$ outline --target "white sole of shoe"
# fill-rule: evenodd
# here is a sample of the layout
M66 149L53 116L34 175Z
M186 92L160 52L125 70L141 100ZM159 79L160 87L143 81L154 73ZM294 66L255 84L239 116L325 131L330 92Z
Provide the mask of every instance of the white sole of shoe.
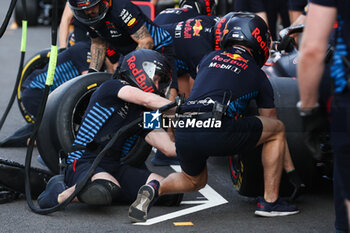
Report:
M140 188L140 189L138 193L137 198L134 203L130 206L129 211L129 217L130 221L134 223L137 222L145 222L147 219L147 213L149 205L153 199L154 197L154 191L150 186L146 185L145 185Z
M299 213L299 210L295 211L285 212L271 211L273 212L260 211L256 210L258 211L255 211L255 215L266 217L273 217L284 216L293 215Z

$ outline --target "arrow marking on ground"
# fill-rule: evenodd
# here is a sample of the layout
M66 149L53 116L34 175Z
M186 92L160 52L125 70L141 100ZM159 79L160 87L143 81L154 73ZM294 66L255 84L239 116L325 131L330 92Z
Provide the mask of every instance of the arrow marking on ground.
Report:
M217 206L228 203L229 202L225 199L213 189L208 185L207 185L202 189L198 191L208 200L183 201L181 202L182 206L184 204L198 204L198 205L188 208L177 211L149 219L145 222L141 223L134 223L134 225L151 225L162 222L167 220L172 219L189 214L200 211ZM180 172L181 170L180 166L178 165L171 165L171 166L176 172Z

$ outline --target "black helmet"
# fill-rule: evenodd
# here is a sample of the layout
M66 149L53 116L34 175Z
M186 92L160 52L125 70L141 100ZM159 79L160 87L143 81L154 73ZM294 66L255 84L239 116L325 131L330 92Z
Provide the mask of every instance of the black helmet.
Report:
M69 5L76 19L82 23L89 25L94 25L100 22L105 16L111 4L111 2L106 0L68 0ZM85 14L85 10L89 9L96 6L99 5L99 12L97 16L92 18L88 15Z
M221 36L228 21L235 13L236 12L231 12L227 14L219 19L216 23L213 30L214 30L214 34L213 32L214 38L214 48L215 50L219 50L221 49L220 44Z
M180 0L179 5L180 8L184 7L184 5L189 5L195 8L199 14L206 15L215 15L215 12L216 4L215 0Z
M254 58L258 65L261 67L265 64L269 56L269 52L271 41L271 36L268 28L264 20L258 16L252 13L246 12L240 12L232 14L233 15L226 24L225 28L220 41L221 47L225 48L229 47L233 45L242 45L250 48Z
M121 65L118 70L120 79L127 81L128 83L141 89L146 92L152 92L157 94L164 95L168 88L171 82L171 67L169 62L167 58L156 51L147 49L139 49L129 53L125 56ZM159 80L158 84L158 88L156 88L154 81Z

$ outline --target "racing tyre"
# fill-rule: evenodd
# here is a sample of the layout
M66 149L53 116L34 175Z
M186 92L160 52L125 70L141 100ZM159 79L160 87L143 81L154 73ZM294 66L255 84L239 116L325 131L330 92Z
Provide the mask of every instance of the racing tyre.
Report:
M50 48L37 53L28 60L24 65L18 87L17 88L17 100L20 111L23 116L28 123L34 123L34 118L26 109L23 104L22 99L23 86L22 86L24 82L31 73L35 70L44 68L45 66L49 61Z
M302 123L295 105L299 99L297 81L296 79L281 77L279 78L269 78L270 82L274 90L275 102L278 118L284 123L286 130L286 135L289 148L295 167L306 187L311 187L315 176L316 169L316 165L311 153L305 145L302 130ZM232 180L234 187L241 195L248 196L255 196L262 195L264 190L263 183L263 170L261 160L261 146L249 153L229 156L229 167ZM290 195L292 188L285 176L283 173L280 190L280 195L283 196ZM256 104L249 112L248 114L255 114L256 110Z
M23 85L24 82L33 71L44 68L49 62L50 54L51 49L46 49L37 53L30 58L24 65L19 83L17 89L17 102L21 113L25 120L29 123L35 123L34 117L28 112L23 104L22 98L22 94L23 90L24 90ZM58 53L59 53L65 50L64 49L60 49L59 48Z
M39 152L45 163L52 172L57 173L59 172L58 160L59 160L59 154L62 152L66 153L71 151L73 142L83 116L92 94L104 81L111 79L111 74L107 73L89 73L91 74L81 75L63 84L53 91L49 96L46 107L41 126L38 133L37 143ZM131 147L128 154L122 158L122 162L135 166L141 165L146 159L151 151L151 147L142 139L137 139Z
M39 1L37 0L26 0L26 11L28 27L29 26L37 25L38 23L38 18L40 14L40 10ZM18 25L21 25L24 18L24 11L22 3L22 0L18 0L15 8L14 13L15 20Z

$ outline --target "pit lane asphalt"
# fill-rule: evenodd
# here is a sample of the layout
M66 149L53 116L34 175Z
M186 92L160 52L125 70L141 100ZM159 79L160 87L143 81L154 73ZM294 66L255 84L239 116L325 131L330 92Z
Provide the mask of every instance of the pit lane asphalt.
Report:
M277 232L299 233L308 232L327 233L333 231L334 214L331 187L330 183L324 182L316 189L304 195L298 199L296 203L301 210L300 214L287 217L263 218L254 216L255 200L240 196L233 188L230 178L227 162L225 158L211 158L208 163L209 177L209 186L214 190L206 190L205 195L210 196L212 203L222 201L227 203L193 213L188 214L148 226L137 226L130 224L127 216L128 210L128 205L99 208L90 208L81 204L71 204L63 211L44 216L32 213L23 198L10 203L0 205L0 232ZM2 115L6 107L14 85L20 58L20 51L21 29L8 29L0 40L0 114ZM27 51L26 60L37 52L50 47L51 43L50 28L41 26L28 28ZM17 103L15 103L0 134L1 140L25 124L23 119L18 109ZM0 148L0 157L12 160L24 164L26 148ZM200 205L196 204L183 204L179 207L154 207L149 214L149 218L154 218L169 213ZM184 201L201 201L206 200L201 193L197 192L192 194L186 194ZM148 164L150 169L163 175L167 174L173 170L169 167L155 167ZM8 8L8 3L1 3L0 14L1 24ZM32 166L44 168L36 160L38 152L34 150ZM194 226L174 226L173 222L192 222Z

